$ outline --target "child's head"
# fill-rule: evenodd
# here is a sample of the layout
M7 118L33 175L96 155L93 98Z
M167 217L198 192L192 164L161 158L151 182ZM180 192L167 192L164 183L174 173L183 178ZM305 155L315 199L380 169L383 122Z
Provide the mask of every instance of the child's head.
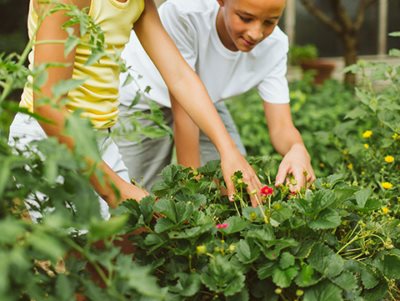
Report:
M245 52L251 51L255 46L271 34L278 22L283 12L286 2L285 0L217 0L220 5L220 9L217 18L217 30L223 44L229 49L235 51L239 50Z

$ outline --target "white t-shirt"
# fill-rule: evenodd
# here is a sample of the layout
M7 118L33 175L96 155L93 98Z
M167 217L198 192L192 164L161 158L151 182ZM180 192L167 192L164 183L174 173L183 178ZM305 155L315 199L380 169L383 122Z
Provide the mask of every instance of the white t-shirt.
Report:
M182 55L204 83L213 102L219 101L245 92L255 87L264 101L271 103L289 103L289 91L286 77L288 42L287 37L277 26L269 36L249 52L231 51L224 46L219 38L216 28L216 19L219 6L216 0L168 0L158 9L163 24L169 34L175 42ZM129 107L138 91L144 92L148 86L152 88L146 94L135 108L146 109L146 97L166 107L170 107L170 102L168 90L161 76L141 46L133 30L131 37L122 54L128 65L133 68L129 72L136 80L120 88L120 102ZM127 73L121 75L121 85L126 81ZM159 49L162 51L162 44Z

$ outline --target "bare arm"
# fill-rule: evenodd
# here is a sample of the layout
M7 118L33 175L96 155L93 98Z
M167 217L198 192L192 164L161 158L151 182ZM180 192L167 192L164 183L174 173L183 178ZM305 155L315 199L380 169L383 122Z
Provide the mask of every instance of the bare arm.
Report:
M289 104L273 104L264 102L265 115L267 122L272 143L275 149L284 157L279 167L278 173L276 177L276 185L279 185L283 183L289 174L293 175L297 183L295 186L294 184L292 188L295 192L308 183L312 182L316 179L310 162L310 158L299 132L295 127L292 120Z
M68 56L64 56L64 43L39 43L35 48L35 54L34 59L35 65L51 62L55 62L67 64L67 67L55 67L47 69L48 75L48 79L41 89L41 95L34 95L34 111L47 119L51 122L40 122L41 126L48 136L54 136L62 143L66 144L70 149L74 149L75 144L72 138L64 135L65 123L68 113L64 106L61 110L53 108L50 104L39 104L36 100L40 97L48 97L52 99L52 93L51 88L61 80L66 80L72 77L73 66L75 54L75 49ZM95 176L91 176L91 182L94 188L108 203L111 207L115 207L121 201L129 198L140 199L146 194L139 189L121 179L105 162L101 162L99 167L103 172L105 180L103 185ZM68 19L64 11L60 11L45 17L36 35L36 41L65 41L67 37L67 33L61 27ZM81 8L90 5L90 0L63 0L62 3L74 4ZM38 0L35 4L36 11L40 14L44 16L49 8L49 4L39 4ZM113 187L113 185L120 191L121 197L117 200ZM74 29L75 33L79 34L79 27L75 25Z
M259 191L261 187L259 180L251 167L239 152L224 126L203 84L192 69L188 65L180 54L174 43L164 29L159 18L156 8L152 0L145 0L145 9L142 15L135 25L134 29L142 45L155 65L158 69L168 87L170 92L183 108L211 140L219 151L221 158L221 164L229 195L232 196L234 192L233 184L230 178L236 170L242 170L244 180L248 185L248 191ZM256 205L255 197L253 197L252 204ZM162 44L162 51L159 50Z
M201 164L200 162L199 139L199 129L198 127L178 102L171 96L171 103L174 121L174 138L177 156L178 164L185 166L189 166L194 168L198 168Z

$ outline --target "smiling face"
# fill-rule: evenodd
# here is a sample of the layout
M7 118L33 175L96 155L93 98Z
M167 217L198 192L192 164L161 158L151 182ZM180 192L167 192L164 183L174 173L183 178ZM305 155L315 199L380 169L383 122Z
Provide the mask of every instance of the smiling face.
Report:
M278 22L283 12L286 2L285 0L217 0L220 5L220 9L217 16L217 31L220 38L225 47L233 51L241 51L246 52L250 51L259 43L271 34Z

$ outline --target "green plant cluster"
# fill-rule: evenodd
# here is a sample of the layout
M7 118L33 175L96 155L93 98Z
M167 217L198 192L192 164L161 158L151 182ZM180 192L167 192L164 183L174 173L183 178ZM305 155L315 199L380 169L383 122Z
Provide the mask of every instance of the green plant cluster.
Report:
M149 197L139 204L127 203L119 211L130 216L128 224L134 229L143 228L145 232L132 238L137 248L135 253L136 259L140 264L151 266L161 286L168 287L167 300L252 300L380 300L391 297L395 300L399 297L397 289L400 264L399 205L395 205L389 215L380 209L386 205L386 200L374 195L368 190L361 190L356 186L347 184L342 175L334 175L317 181L313 189L294 194L290 193L287 186L278 187L272 194L263 196L261 206L254 208L249 205L249 198L240 174L235 175L234 180L238 192L234 202L229 202L227 197L222 195L215 179L221 180L218 162L212 162L197 170L174 166L167 167L163 172L163 180L157 184L153 191L156 197ZM252 160L262 178L268 183L270 175L266 173L272 161L265 157Z

